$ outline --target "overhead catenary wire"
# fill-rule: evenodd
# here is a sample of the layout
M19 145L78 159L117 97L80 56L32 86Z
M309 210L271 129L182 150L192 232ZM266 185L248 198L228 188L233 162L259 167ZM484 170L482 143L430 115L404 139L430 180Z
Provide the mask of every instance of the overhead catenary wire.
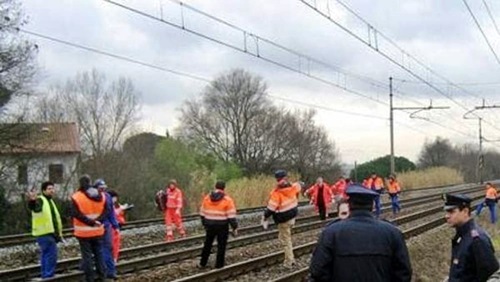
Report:
M312 4L305 0L298 0L343 30L350 35L363 43L376 52L414 77L421 81L439 94L447 98L455 104L466 111L470 110L467 106L459 102L453 97L435 85L436 84L426 79L421 75L414 72L410 66L406 66L380 48L381 44L378 44L379 38L383 39L402 54L402 56L410 60L410 59L429 73L446 82L450 85L461 90L466 94L478 98L483 99L475 94L470 92L455 84L429 67L400 47L392 40L377 29L347 5L340 0L336 0L345 10L353 15L364 24L367 26L368 30L372 31L376 39L375 43L371 43L371 40L366 40L348 28L343 24L318 9L315 2ZM500 131L500 128L488 121L484 121L496 129Z
M56 43L93 53L145 67L175 75L203 82L209 83L211 79L198 75L196 75L172 69L168 69L157 65L126 56L114 53L100 49L69 41L28 30L20 29L19 31L27 34L36 37ZM269 97L276 100L284 101L312 108L340 113L369 119L388 120L388 118L369 114L337 109L330 107L319 105L282 97L270 94L265 94ZM405 123L396 120L396 123L403 126L408 129L422 134L427 136L428 133L420 129ZM432 122L436 125L454 132L455 130L438 123ZM462 132L456 132L462 134Z
M472 10L468 4L466 0L463 0L463 2L471 16L474 22L482 35L488 46L490 50L493 54L498 64L499 63L500 65L500 59L492 46L487 36L483 30L480 24L477 19ZM485 5L487 4L484 1ZM496 23L495 26L496 28Z
M102 50L94 47L91 47L46 35L36 32L24 29L20 29L21 32L50 41L89 52L94 53L130 63L136 64L156 70L161 71L180 76L203 82L209 83L212 81L208 78L172 69L168 69L160 66L123 55L119 55L111 52ZM267 94L265 95L276 100L281 100L314 108L350 115L367 118L387 120L387 117L385 117L350 111L308 103L288 98L280 97L275 95Z
M488 5L486 2L486 0L482 0L483 3L492 22L498 35L500 36L500 31L496 22Z

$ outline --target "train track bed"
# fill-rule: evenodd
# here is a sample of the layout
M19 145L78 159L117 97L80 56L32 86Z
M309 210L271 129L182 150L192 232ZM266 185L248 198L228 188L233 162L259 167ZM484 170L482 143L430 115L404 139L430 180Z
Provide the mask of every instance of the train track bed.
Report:
M163 279L176 279L199 273L205 272L212 268L202 269L197 269L196 265L199 261L199 257L193 259L185 260L178 263L169 263L167 267L162 266L123 276L119 281L157 281ZM226 255L226 264L228 265L244 261L274 252L283 250L281 245L277 239L261 242L252 244L252 248L245 247L227 250ZM294 246L312 242L316 242L319 235L322 229L318 225L317 229L293 235ZM243 278L247 275L243 275L241 279L251 281L268 281L269 277L279 275L282 267L278 266L263 269L261 275L253 273L248 275L248 278ZM432 207L436 207L436 202L432 203L408 208L399 213L397 217L404 217ZM423 218L415 219L401 225L411 227L424 222L429 221L429 217L436 218L435 213ZM208 265L212 264L216 254L212 254ZM305 260L304 264L308 263L309 256L303 256L300 258ZM386 213L383 217L392 217L392 213ZM284 270L284 273L289 273L291 270ZM274 267L278 272L274 274Z
M179 265L177 269L182 270L186 269L188 274L197 273L198 269L194 267L199 260L200 246L204 236L199 234L198 238L190 238L195 240L190 240L191 245L186 242L179 241L179 244L165 246L166 244L159 245L155 244L148 248L147 252L138 247L127 255L124 254L123 259L120 261L119 268L120 273L125 273L134 272L133 277L137 277L146 279L150 279L151 276L156 277L164 277L164 273L159 276L153 274L162 270L167 264L169 269L175 265ZM233 257L228 257L227 264L234 264L241 256L243 260L247 260L245 255L249 248L252 252L264 248L266 253L269 253L269 248L265 247L265 242L271 242L276 248L281 249L279 242L276 240L277 234L258 234L261 239L256 239L248 234L256 231L250 228L247 233L239 233L243 235L236 239L237 241L243 237L252 237L251 242L242 243L238 241L232 246L233 250L228 250L228 255L231 253L239 254L234 257L235 261L233 261ZM428 206L436 206L441 201L433 197L432 200L418 198L419 200L403 204L403 212L398 216L403 216L416 210L421 210ZM315 242L321 226L318 222L312 222L310 220L299 222L302 225L307 222L313 225L302 227L302 232L314 232L318 232L311 240ZM312 236L300 235L295 235L293 239L305 237L309 238ZM69 269L70 265L65 263L62 269ZM148 269L140 273L139 269ZM69 272L70 276L73 277L74 272ZM32 269L28 272L36 272L36 270ZM174 254L169 257L167 259L167 254ZM261 213L259 213L257 218L260 218ZM318 219L314 215L313 220ZM263 243L264 247L258 247ZM136 265L140 261L140 266ZM208 271L205 269L200 272ZM163 232L161 239L163 241ZM152 261L148 258L154 258ZM250 248L248 244L252 244ZM25 274L27 270L23 270ZM417 204L417 206L411 206L413 205ZM184 253L183 256L179 254ZM6 273L4 275L11 275ZM313 231L314 229L318 231Z
M5 270L18 267L21 265L30 265L39 263L38 258L39 254L38 245L34 243L0 249L0 270ZM162 223L157 225L148 226L125 230L122 231L122 248L128 248L155 243L164 242L165 227ZM65 243L58 243L58 259L61 260L75 257L80 255L80 251L78 243L75 238L67 238ZM254 214L248 214L242 215L239 221L240 226L242 227L255 225L259 223L262 212ZM201 226L199 220L191 221L186 224L186 229L189 236L204 234L204 230ZM315 214L314 210L312 206L303 206L300 211L300 216L310 216Z

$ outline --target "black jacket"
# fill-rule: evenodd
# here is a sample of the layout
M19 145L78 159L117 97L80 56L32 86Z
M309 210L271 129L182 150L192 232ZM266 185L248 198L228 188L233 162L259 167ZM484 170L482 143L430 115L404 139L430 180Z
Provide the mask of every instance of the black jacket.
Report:
M348 219L335 222L327 226L321 235L317 246L314 251L310 266L311 281L330 281L369 282L411 281L412 271L407 250L402 233L392 224L374 218L369 211L362 211L354 210Z
M486 281L495 271L499 269L499 264L495 256L495 252L489 237L484 230L477 226L472 219L464 225L456 229L456 234L452 241L452 254L449 277L449 282L475 282Z

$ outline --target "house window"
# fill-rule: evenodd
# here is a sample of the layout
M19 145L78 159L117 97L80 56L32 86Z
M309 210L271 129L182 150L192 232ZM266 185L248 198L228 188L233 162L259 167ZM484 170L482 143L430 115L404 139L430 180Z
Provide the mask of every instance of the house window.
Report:
M18 168L18 178L17 180L18 184L28 184L28 169L27 165L19 165Z
M49 181L53 182L54 183L59 184L63 182L63 165L61 164L52 164L50 165L49 166Z

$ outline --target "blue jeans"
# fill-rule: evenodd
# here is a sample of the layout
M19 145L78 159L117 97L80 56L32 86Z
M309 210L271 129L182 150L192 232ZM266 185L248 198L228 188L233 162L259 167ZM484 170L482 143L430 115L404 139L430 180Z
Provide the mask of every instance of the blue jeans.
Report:
M398 197L398 194L389 194L391 201L391 205L393 213L394 214L398 213L401 209Z
M497 219L496 212L496 202L492 200L485 200L478 204L478 205L476 209L476 214L479 216L482 210L485 206L488 206L490 213L490 219L491 223L496 223Z
M110 224L106 224L108 225L105 225L105 231L103 241L103 256L104 262L106 266L106 275L107 277L111 277L116 276L116 269L112 251L112 228Z
M55 273L57 262L57 244L54 235L50 234L46 235L40 236L35 239L40 247L41 253L40 262L41 260L41 277L46 278L53 277Z

